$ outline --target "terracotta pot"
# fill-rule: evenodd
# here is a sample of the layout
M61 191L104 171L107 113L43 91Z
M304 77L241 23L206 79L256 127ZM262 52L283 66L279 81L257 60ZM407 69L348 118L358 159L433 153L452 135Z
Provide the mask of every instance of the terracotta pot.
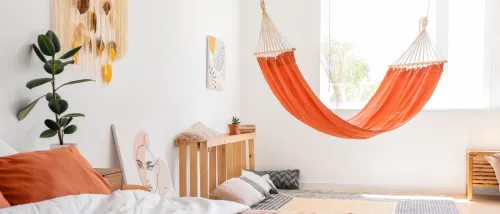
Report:
M229 129L229 134L232 135L236 135L240 134L239 128L239 124L230 124L228 125Z

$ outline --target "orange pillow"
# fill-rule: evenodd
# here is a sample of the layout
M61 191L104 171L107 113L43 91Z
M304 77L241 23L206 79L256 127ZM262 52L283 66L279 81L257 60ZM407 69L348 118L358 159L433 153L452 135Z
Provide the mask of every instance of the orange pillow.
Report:
M76 146L72 146L66 148L17 154L5 157L0 157L0 191L12 206L43 201L63 196L85 194L111 194L110 184L99 174L95 171L85 158L81 156Z
M10 206L9 202L5 199L1 192L0 193L0 209L6 208L10 207Z

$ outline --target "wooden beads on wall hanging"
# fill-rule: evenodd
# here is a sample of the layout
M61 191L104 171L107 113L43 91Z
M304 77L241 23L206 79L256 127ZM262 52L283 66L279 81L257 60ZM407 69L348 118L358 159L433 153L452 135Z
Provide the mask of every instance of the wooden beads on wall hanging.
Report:
M69 51L75 47L82 46L80 53L74 56L75 63L80 66L82 70L90 73L94 77L95 73L102 77L103 81L107 85L111 82L113 74L113 63L124 58L128 50L128 0L53 0L52 21L52 25L53 31L60 36L63 51Z

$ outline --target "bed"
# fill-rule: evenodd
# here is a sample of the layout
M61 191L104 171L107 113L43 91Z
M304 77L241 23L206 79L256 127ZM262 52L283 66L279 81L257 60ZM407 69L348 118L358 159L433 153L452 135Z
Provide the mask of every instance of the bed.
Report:
M208 214L241 213L250 209L249 207L235 202L219 200L213 200L197 197L165 197L158 194L152 193L148 189L141 186L127 185L118 190L112 192L112 187L109 182L92 167L75 146L50 150L14 154L0 155L0 195L0 214L81 214L144 213L163 213L184 214L193 213Z
M24 153L0 157L0 202L3 194L12 206L2 209L0 204L0 214L13 214L76 213L102 214L121 213L165 213L230 214L234 213L249 214L307 214L308 212L289 210L275 211L293 199L283 195L275 195L272 200L268 200L253 209L248 206L234 202L222 200L217 200L209 194L219 185L232 178L241 176L242 169L255 170L255 159L254 148L255 132L238 135L197 142L188 142L176 141L180 154L180 197L164 197L151 192L140 186L129 185L112 192L109 182L100 182L105 180L85 159L74 146L55 150ZM86 188L74 191L81 186L92 185L88 180L92 180L100 184L100 190L105 189L104 193L82 193ZM27 194L34 194L31 202L13 202L17 199L27 197ZM35 198L40 194L48 194L46 199ZM24 164L17 167L13 164L20 161ZM9 177L10 172L17 175L13 177ZM15 180L24 177L21 183ZM58 196L51 194L59 191ZM43 181L43 185L35 184ZM32 185L39 187L25 187ZM317 211L309 213L322 213ZM15 187L16 183L22 184ZM274 206L279 202L280 206Z

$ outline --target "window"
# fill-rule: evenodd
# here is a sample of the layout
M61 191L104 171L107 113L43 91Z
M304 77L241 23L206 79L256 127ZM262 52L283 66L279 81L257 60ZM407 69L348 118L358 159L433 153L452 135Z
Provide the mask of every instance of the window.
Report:
M390 64L404 52L419 33L419 19L427 14L428 2L420 0L322 0L321 47L320 59L321 67L321 87L320 96L323 102L332 109L360 109L369 101L381 82ZM439 53L449 60L442 78L430 102L426 105L425 109L487 108L494 107L496 102L495 96L500 90L495 89L495 72L495 51L500 43L499 13L500 3L494 0L465 0L461 1L441 0L433 0L430 5L428 14L429 24L427 29Z

